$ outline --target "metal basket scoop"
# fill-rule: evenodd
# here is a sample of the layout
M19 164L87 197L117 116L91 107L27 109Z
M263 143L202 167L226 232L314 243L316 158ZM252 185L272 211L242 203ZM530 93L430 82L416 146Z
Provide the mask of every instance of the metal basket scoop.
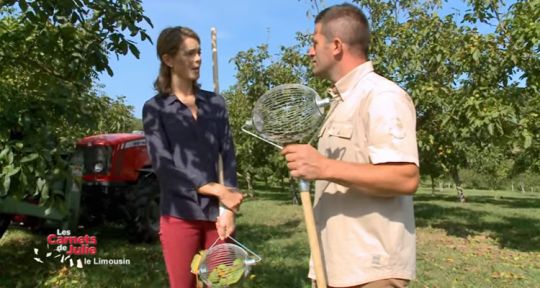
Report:
M249 275L252 266L261 261L261 257L256 254L247 248L235 239L229 236L229 239L233 240L236 244L230 243L226 243L215 245L217 241L203 254L198 267L198 278L209 287L216 288L221 288L230 287L239 283L244 278Z
M251 117L242 128L243 131L257 138L273 145L281 149L281 145L300 142L312 135L322 122L324 114L324 107L328 105L331 101L329 98L321 99L315 90L307 86L299 84L283 84L270 89L255 102ZM256 134L246 128L254 128Z

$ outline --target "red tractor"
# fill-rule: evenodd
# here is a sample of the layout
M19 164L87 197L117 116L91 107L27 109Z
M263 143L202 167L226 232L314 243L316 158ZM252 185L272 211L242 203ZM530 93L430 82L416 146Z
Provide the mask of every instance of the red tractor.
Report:
M126 223L128 239L134 242L151 242L157 239L159 224L159 185L151 167L143 133L122 133L120 134L104 134L85 137L76 143L76 150L70 159L72 175L66 179L54 185L65 195L64 199L66 210L52 209L38 205L38 199L17 200L9 197L0 197L0 238L11 222L18 223L36 229L50 226L75 229L81 224L86 227L101 223L106 220Z
M123 133L119 134L105 134L86 137L77 142L77 153L81 154L84 161L82 175L80 224L87 225L98 224L105 220L121 221L125 223L130 239L135 242L150 242L156 239L159 226L159 188L157 180L152 171L150 162L146 147L146 142L143 133Z

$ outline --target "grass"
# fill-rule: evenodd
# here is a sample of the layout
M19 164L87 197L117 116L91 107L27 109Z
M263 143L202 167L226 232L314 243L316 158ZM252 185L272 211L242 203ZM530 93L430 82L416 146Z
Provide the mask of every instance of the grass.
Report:
M449 190L432 195L428 190L421 189L415 196L415 208L417 227L417 279L410 287L540 287L540 202L540 194L502 191L466 191L467 203L457 203L454 191ZM48 251L45 245L45 235L32 233L12 226L0 241L0 287L167 287L166 275L159 244L129 244L124 238L123 229L118 225L110 224L98 229L79 231L77 235L89 234L98 237L97 254L100 258L123 258L131 260L129 265L88 265L81 269L68 268L57 261L46 261L42 264L34 261L34 248L38 248L40 252ZM276 189L257 190L256 197L245 202L238 223L237 239L264 258L253 270L253 277L245 281L244 287L275 288L281 287L304 288L311 287L306 278L309 250L301 206L292 205L290 193L281 193Z
M421 189L415 197L415 209L417 228L417 239L418 279L412 287L540 287L540 194L522 194L518 192L498 191L480 191L470 190L466 191L467 203L457 203L454 190L432 195Z

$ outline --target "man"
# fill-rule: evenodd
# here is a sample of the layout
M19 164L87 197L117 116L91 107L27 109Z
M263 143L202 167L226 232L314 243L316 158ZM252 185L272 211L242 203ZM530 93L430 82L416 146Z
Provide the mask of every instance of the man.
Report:
M356 7L348 3L327 8L316 17L312 46L309 51L315 75L331 81L335 86L331 89L334 99L326 120L319 133L318 151L309 145L288 145L282 151L292 176L309 180L316 180L315 204L314 209L317 230L321 243L328 285L332 287L405 287L415 276L415 231L412 196L419 182L418 156L415 131L415 108L408 94L392 82L376 74L371 63L367 58L369 43L369 29L366 16ZM315 278L312 268L308 277Z

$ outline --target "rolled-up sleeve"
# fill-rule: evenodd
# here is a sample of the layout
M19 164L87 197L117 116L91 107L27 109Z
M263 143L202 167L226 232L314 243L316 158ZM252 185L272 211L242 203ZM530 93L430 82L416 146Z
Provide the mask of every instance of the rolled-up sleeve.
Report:
M370 159L373 164L396 162L407 162L419 165L417 145L416 144L416 128L415 111L414 106L408 95L398 92L391 91L383 93L377 94L373 99L369 108L369 134L368 145Z

